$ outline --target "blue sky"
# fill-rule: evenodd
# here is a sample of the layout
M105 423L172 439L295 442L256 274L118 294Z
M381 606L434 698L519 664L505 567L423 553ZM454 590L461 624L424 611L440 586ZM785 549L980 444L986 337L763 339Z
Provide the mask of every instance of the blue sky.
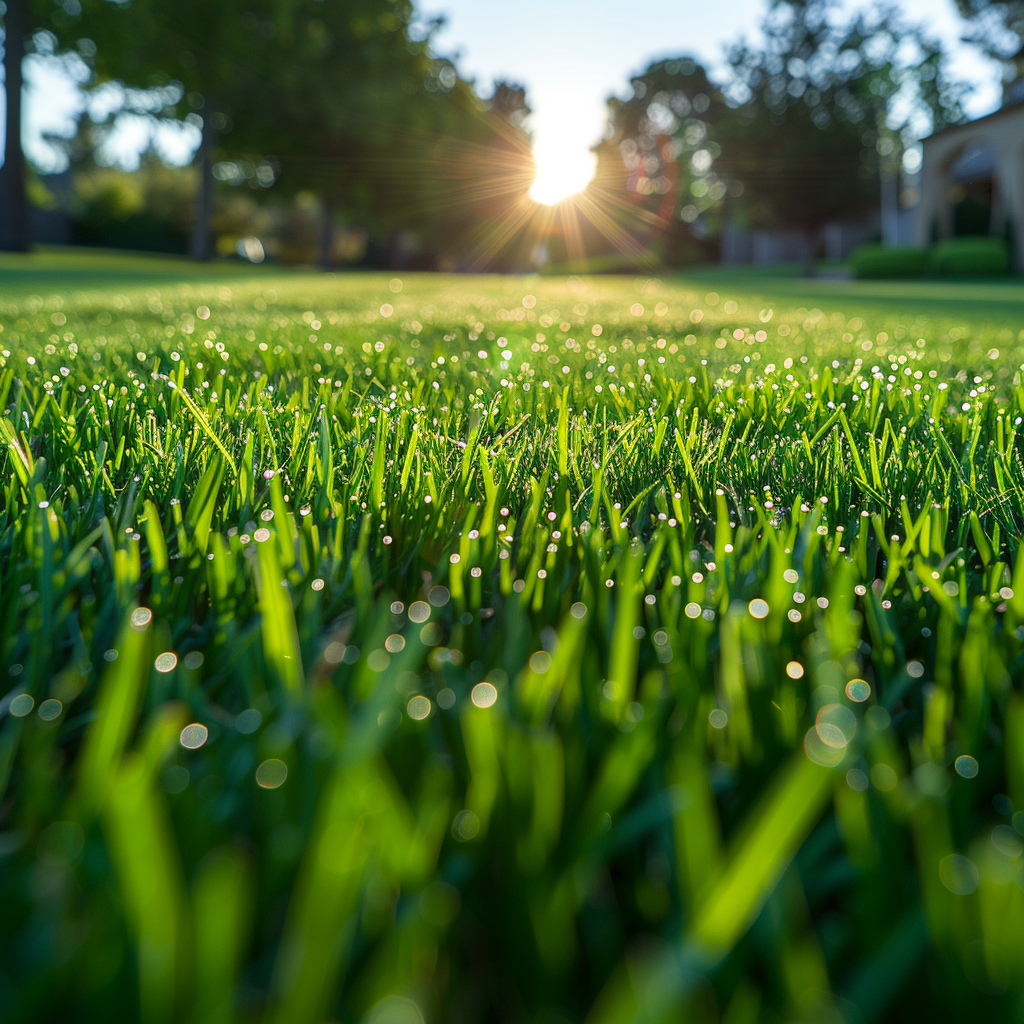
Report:
M720 63L723 45L741 34L755 35L765 0L418 0L422 15L444 14L448 22L437 38L439 52L458 56L460 70L474 78L485 93L495 78L510 78L525 84L534 112L532 126L539 157L573 162L584 174L590 148L601 136L605 123L605 100L610 93L625 93L628 76L656 57L688 53L704 60L711 68ZM41 138L44 131L66 132L79 102L74 83L36 63L26 70L30 85L27 114L27 149L39 161L45 163L47 154ZM994 70L966 46L956 44L964 25L953 13L953 0L903 0L899 5L908 17L923 21L957 48L957 71L980 86L970 104L971 114L983 114L995 106L999 97ZM148 135L148 126L138 122L123 125L112 152L128 163ZM159 146L171 160L186 160L195 138L165 131ZM847 0L847 7L868 6L861 0Z

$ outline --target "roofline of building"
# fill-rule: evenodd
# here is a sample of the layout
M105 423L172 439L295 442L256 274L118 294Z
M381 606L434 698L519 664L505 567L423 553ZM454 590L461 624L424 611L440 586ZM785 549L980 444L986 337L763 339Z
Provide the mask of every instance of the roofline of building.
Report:
M1003 106L989 114L975 119L948 126L922 140L922 144L954 132L979 125L1009 113L1018 113L1024 111L1024 99Z

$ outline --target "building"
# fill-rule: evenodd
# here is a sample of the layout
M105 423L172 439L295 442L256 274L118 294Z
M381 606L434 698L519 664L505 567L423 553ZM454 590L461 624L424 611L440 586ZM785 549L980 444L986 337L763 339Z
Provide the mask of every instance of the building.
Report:
M924 140L914 243L920 246L957 235L989 235L1007 238L1013 244L1016 269L1024 271L1024 98L1012 93L1009 103L993 113L974 121L948 127Z

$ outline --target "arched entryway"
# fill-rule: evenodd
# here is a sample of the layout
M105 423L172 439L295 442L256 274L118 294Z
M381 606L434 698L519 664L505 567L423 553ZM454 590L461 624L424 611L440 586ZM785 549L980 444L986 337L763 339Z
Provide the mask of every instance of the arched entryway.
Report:
M997 159L995 151L990 145L982 143L970 146L955 159L948 172L949 190L949 201L952 208L952 236L974 236L1000 234L999 185L997 175Z

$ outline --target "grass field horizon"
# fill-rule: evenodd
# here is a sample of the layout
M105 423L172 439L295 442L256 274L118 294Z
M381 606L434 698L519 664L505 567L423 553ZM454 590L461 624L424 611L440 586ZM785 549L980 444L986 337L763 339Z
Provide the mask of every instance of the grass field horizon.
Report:
M0 999L16 1020L365 1021L716 1022L1016 1019L1024 1005L1024 511L1024 284L809 281L708 268L677 276L551 277L308 272L89 253L0 256L0 433L3 437L0 596L0 921Z

